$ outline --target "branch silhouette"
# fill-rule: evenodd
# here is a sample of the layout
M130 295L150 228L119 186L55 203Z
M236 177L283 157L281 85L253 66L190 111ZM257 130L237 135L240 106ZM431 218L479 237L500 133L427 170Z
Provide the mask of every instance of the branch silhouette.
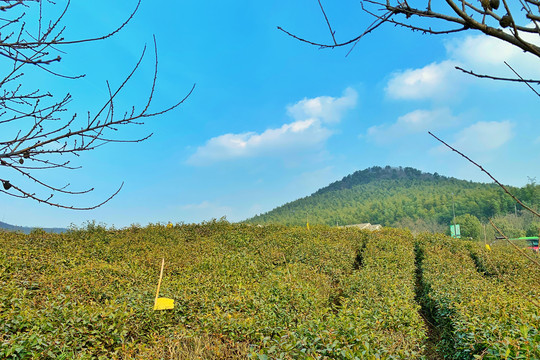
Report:
M77 158L83 153L110 143L137 143L148 139L153 133L134 139L125 139L117 136L121 129L131 125L142 125L146 119L165 114L179 107L194 91L195 84L188 90L186 95L170 106L162 109L152 110L158 74L158 55L157 40L153 37L154 68L152 81L146 100L139 109L134 106L120 112L116 105L116 100L139 69L148 49L145 45L137 61L118 86L113 89L107 80L108 98L99 106L94 114L89 111L84 119L75 113L69 114L69 106L73 98L69 93L59 97L55 95L53 90L31 89L32 84L26 80L24 70L30 67L39 69L58 77L75 80L80 79L86 75L68 75L57 72L50 67L61 61L65 48L73 45L106 40L115 35L129 24L140 7L141 0L137 2L135 8L119 26L105 35L80 39L66 40L64 34L67 30L62 24L70 4L69 0L59 16L51 20L46 18L47 6L57 6L54 2L2 0L0 8L2 15L0 19L0 55L11 62L11 66L5 67L0 71L0 123L4 128L0 135L0 176L4 194L15 197L30 199L55 207L77 210L89 210L102 206L117 195L124 183L103 201L91 206L67 205L61 201L56 201L55 195L85 195L95 190L92 186L81 190L71 190L69 183L58 186L50 183L38 173L43 170L62 169L74 170L81 166L71 166L71 159L58 161L57 156L73 155ZM38 187L38 192L31 190L28 182ZM28 29L36 27L34 34ZM33 11L38 20L31 16Z
M433 132L427 131L430 135L454 152L458 153L460 155L468 161L477 167L486 174L511 197L524 208L532 213L540 218L540 214L525 204L515 196L501 183L493 176L486 170L480 165L461 152L445 142L432 133Z

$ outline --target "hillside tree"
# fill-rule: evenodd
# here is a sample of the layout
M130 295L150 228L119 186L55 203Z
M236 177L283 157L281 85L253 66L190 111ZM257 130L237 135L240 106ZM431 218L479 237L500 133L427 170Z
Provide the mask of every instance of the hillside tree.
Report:
M373 17L373 22L360 33L350 39L338 40L330 19L327 15L321 0L317 0L330 34L330 40L326 42L316 41L292 33L280 27L277 28L297 40L325 49L349 46L351 52L362 38L385 24L423 34L438 35L445 35L464 32L480 32L490 37L496 38L540 59L540 0L522 0L511 2L504 0L480 0L476 1L456 0L435 1L427 0L422 1L392 0L361 0L360 5L363 11ZM523 83L540 98L540 93L536 88L540 83L540 79L524 79L519 73L519 69L515 69L509 64L505 63L515 76L508 77L499 77L488 74L480 74L470 69L464 69L456 66L456 69L473 76L495 80ZM539 218L539 212L521 201L480 165L430 132L428 133L437 140L469 161L487 175L521 206Z
M75 80L81 79L84 75L74 76L60 73L55 68L69 48L74 45L106 40L121 31L134 17L140 5L140 0L117 28L107 34L91 38L71 39L63 23L68 13L69 1L64 5L47 0L0 0L0 53L3 65L0 71L0 124L2 128L0 135L0 190L4 195L33 200L56 207L81 210L93 209L104 204L117 194L122 186L101 202L87 206L77 206L65 203L65 196L88 194L94 189L90 186L81 190L72 189L70 184L53 184L43 179L43 173L58 169L75 169L79 167L71 164L73 158L108 143L121 142L140 142L148 138L151 134L135 139L125 139L119 136L120 130L129 126L142 124L147 119L169 112L183 103L193 90L188 91L186 96L167 108L153 110L152 105L157 81L157 47L155 37L152 49L155 54L153 79L145 102L127 109L115 108L115 101L139 68L147 50L146 45L138 60L116 88L107 83L108 98L101 104L94 104L95 108L84 116L79 116L70 109L71 94L59 94L45 85L32 83L25 71L43 71L55 76ZM60 15L50 18L46 15L61 7ZM104 62L111 59L104 57Z
M482 229L482 225L476 216L468 214L462 214L464 215L457 216L455 220L457 224L460 224L461 238L470 238L476 240L480 240L483 233Z

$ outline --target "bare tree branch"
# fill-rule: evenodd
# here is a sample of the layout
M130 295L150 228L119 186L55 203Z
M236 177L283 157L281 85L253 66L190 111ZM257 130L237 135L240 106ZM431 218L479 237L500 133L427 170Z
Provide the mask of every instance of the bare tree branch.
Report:
M337 42L335 38L335 31L333 31L330 23L326 14L323 6L320 0L318 0L319 5L329 29L331 35L333 40L334 44L337 45Z
M358 41L363 37L371 32L383 24L386 18L384 16L381 21L377 21L368 28L360 35L354 38L349 40L342 43L332 44L326 44L314 42L305 39L297 36L289 32L278 26L277 29L296 39L303 42L307 43L311 45L319 46L321 48L332 48L344 46L351 44ZM390 14L387 15L390 16Z
M521 82L525 83L536 95L540 97L540 93L533 88L530 84L529 81L524 80L522 76L515 70L505 61L505 65L513 71L516 76L518 76Z
M469 75L471 75L475 77L488 79L512 82L516 82L533 83L540 84L540 80L536 80L530 79L526 80L520 77L519 79L514 78L498 77L484 74L480 74L476 73L471 70L466 70L459 66L455 66L456 69L461 71Z
M423 1L416 1L412 7L407 0L360 0L361 7L364 12L375 18L374 22L368 26L364 32L348 41L339 42L335 39L333 30L324 10L322 3L318 1L332 36L333 43L322 43L311 41L293 34L280 27L277 28L290 36L300 41L323 48L334 48L353 44L351 51L362 37L386 23L426 34L438 35L464 31L478 31L512 45L540 59L540 49L538 45L540 38L540 0L519 0L521 6L520 11L525 14L526 21L518 25L507 0L502 0L503 6L499 11L500 3L498 0L480 0L482 9L465 0L447 0L436 3L437 11L433 10L431 0ZM540 80L526 80L506 62L504 62L514 73L518 78L507 78L481 74L455 66L458 70L478 78L525 83L539 97L540 93L530 84L540 84ZM472 163L485 173L519 204L535 215L540 217L538 212L524 204L517 198L503 185L481 166L462 153L429 132L437 140ZM522 33L529 35L538 35L532 40L523 38ZM439 24L444 28L435 30L429 24ZM532 28L527 21L532 21ZM477 20L481 15L482 21ZM419 7L423 3L426 7ZM503 15L499 12L504 10Z
M531 27L526 24L517 24L509 6L506 0L502 0L506 14L502 16L489 6L482 9L475 6L470 2L463 0L458 1L446 0L437 4L438 11L432 10L431 1L425 1L426 6L422 8L417 5L421 1L415 2L415 6L411 6L406 0L383 1L371 0L360 1L362 9L377 20L376 26L370 25L359 35L349 40L341 42L334 37L335 33L321 2L317 0L325 17L326 22L332 36L332 43L325 43L309 40L278 27L279 30L300 41L323 48L332 48L346 46L354 43L384 23L388 23L425 34L440 35L471 30L479 31L489 36L500 39L540 58L540 47L535 43L525 40L520 33L536 34L540 36L540 26L536 23L540 18L540 11L539 6L535 4L536 0L520 0L537 7L533 12L530 6L521 6L527 19L532 20L535 26ZM441 25L442 29L435 29L425 24L428 22ZM502 31L499 27L510 27L510 31ZM482 16L482 21L478 21L474 16ZM404 19L398 18L404 15ZM473 13L468 13L469 9Z
M540 263L536 260L531 257L518 247L512 242L511 242L507 236L503 234L501 230L495 225L491 219L489 219L490 222L493 228L510 244L523 256L524 256L536 265L536 266L540 267Z
M85 119L69 112L69 105L72 99L69 93L61 97L54 96L52 91L30 90L24 80L24 68L32 66L57 76L69 79L79 79L85 75L70 76L58 73L50 67L60 60L66 46L104 40L115 35L132 20L140 6L141 0L137 1L135 8L119 26L106 35L82 39L64 40L66 29L62 23L70 4L68 0L60 15L52 20L44 18L48 8L57 4L50 1L45 3L41 0L0 0L0 10L3 15L0 19L0 56L11 61L13 66L1 70L0 81L0 125L16 124L16 132L3 131L0 135L0 177L4 194L20 198L30 199L56 207L77 210L87 210L94 209L110 201L120 190L122 186L104 201L92 206L82 207L67 205L55 200L55 194L72 195L82 195L94 191L93 186L80 190L70 190L68 185L58 186L49 183L34 173L40 170L63 169L73 170L81 167L70 165L70 161L56 161L54 156L63 155L80 156L83 152L92 150L109 143L136 143L148 139L152 134L133 139L120 139L116 134L124 126L144 124L144 119L164 114L180 106L194 91L195 84L182 99L167 108L152 110L152 103L156 89L158 68L157 41L153 38L154 62L154 72L147 99L138 111L134 105L119 115L114 102L140 67L146 52L146 45L138 60L119 86L113 89L107 80L108 98L93 115L89 111ZM25 10L37 12L37 30L34 34L28 30L31 17ZM42 190L39 194L27 190L26 180L36 185Z
M454 152L458 153L460 155L471 163L477 167L486 174L498 185L511 197L524 208L540 218L540 214L533 209L526 205L515 196L501 183L486 170L480 165L461 152L445 142L430 132L428 132L430 135L447 147Z

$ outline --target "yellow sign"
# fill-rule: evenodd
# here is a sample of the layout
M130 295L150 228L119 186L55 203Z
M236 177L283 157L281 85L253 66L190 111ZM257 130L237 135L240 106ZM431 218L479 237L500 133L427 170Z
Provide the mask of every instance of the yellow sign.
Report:
M174 301L173 299L165 298L156 298L154 306L154 310L160 310L173 309L174 307Z
M160 275L158 283L156 295L154 307L154 310L162 310L173 309L174 307L174 301L173 299L165 298L159 298L159 292L162 279L163 275L164 262L164 258L163 257L161 268Z

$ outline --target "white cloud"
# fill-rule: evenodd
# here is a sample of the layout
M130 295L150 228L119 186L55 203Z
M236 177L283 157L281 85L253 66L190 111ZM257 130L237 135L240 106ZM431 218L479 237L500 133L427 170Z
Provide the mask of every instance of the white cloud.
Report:
M453 116L448 108L441 108L432 110L416 110L399 117L396 122L390 125L371 126L367 131L367 136L376 142L381 143L387 143L401 137L416 133L426 132L430 130L435 130L451 126L457 122L457 118Z
M352 88L347 88L342 97L338 98L323 96L311 99L304 99L293 105L287 107L287 112L295 121L285 124L278 128L268 129L261 133L251 132L237 133L239 134L230 133L211 138L202 146L198 147L195 153L188 159L188 163L194 165L207 165L215 162L241 158L258 157L271 157L288 155L292 152L320 148L333 132L322 124L340 122L346 110L353 108L356 104L357 93Z
M515 137L513 132L514 124L509 121L503 121L499 122L493 121L490 122L480 121L462 130L455 136L456 140L449 145L466 154L477 153L485 153L499 148ZM446 146L441 145L434 149L435 152L443 152L450 151Z
M500 40L483 35L475 35L449 41L445 44L448 54L453 58L458 59L468 64L479 64L500 65L502 62L515 55L515 51L518 51L515 46L507 45Z
M487 151L496 149L500 147L510 140L513 136L513 129L514 125L509 121L495 122L497 121L483 122L478 122L462 130L458 135L457 139L453 144L464 151Z
M506 61L523 76L528 77L536 77L540 76L537 57L524 52L517 47L495 38L484 35L474 35L459 39L455 39L448 41L445 45L449 57L460 63L465 67L476 72L500 76L512 77L515 75L511 71L504 63ZM522 34L522 37L526 40L540 45L538 36L530 34Z
M293 105L289 105L287 108L287 114L292 118L296 120L302 120L308 118L316 118L326 123L335 123L340 121L346 111L355 107L357 103L357 92L351 88L346 88L342 97L336 98L328 96L321 96L310 99L305 98Z
M481 74L505 77L514 77L514 73L504 64L505 60L525 78L540 78L540 69L537 57L524 52L517 47L495 38L481 34L453 39L445 43L447 59L441 62L435 62L420 68L397 71L392 74L385 89L387 96L394 99L415 100L428 99L445 100L456 93L459 88L474 78L455 69L455 65ZM522 33L521 37L540 46L540 39L537 35ZM497 82L498 86L503 86L505 82ZM494 82L485 82L490 84Z
M189 158L188 163L196 165L201 165L229 159L277 155L304 148L316 147L323 142L331 135L331 131L321 126L321 123L315 119L310 119L302 121L298 121L284 125L276 129L269 129L260 134L253 132L238 134L225 134L209 139L204 146L199 147L195 153Z
M388 96L395 99L412 99L414 100L441 96L445 95L450 91L454 91L456 82L452 80L455 73L455 67L457 63L451 60L448 60L440 63L432 63L420 69L409 69L402 71L393 73L385 89Z

